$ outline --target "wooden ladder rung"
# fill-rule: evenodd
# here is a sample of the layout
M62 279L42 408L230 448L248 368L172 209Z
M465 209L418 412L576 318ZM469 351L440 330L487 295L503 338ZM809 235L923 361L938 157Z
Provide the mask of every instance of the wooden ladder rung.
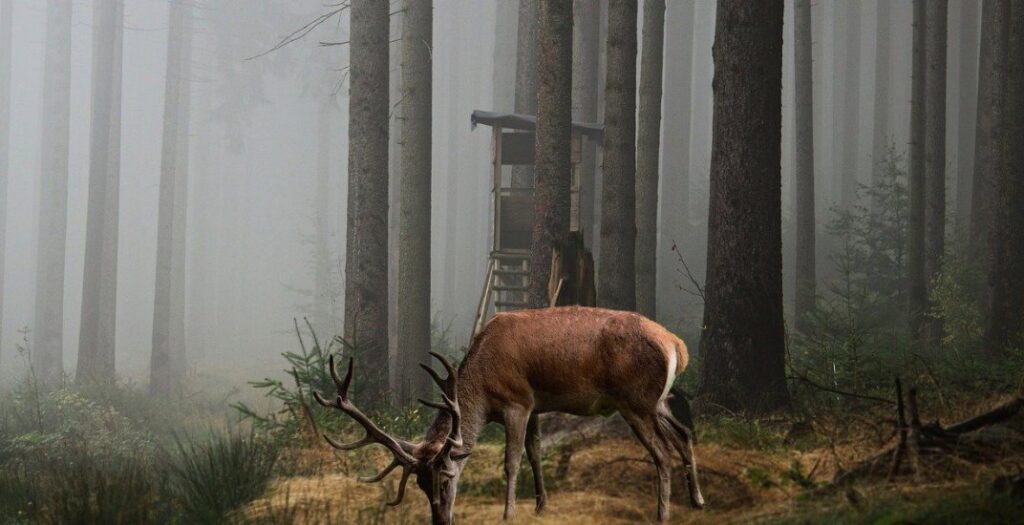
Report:
M491 288L495 291L512 292L528 292L528 287L524 285L523 286L507 285L496 285Z

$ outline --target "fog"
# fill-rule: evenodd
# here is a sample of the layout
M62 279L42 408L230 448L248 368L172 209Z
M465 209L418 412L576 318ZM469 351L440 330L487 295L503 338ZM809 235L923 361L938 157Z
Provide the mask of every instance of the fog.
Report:
M228 371L237 378L275 369L279 354L296 347L293 319L315 315L315 293L326 295L332 317L314 320L319 332L341 335L347 189L348 10L337 13L300 38L270 51L295 31L335 7L313 0L211 0L195 2L191 65L185 77L190 95L185 290L188 370L195 374ZM433 62L432 312L437 326L448 326L456 346L468 344L486 273L492 222L490 129L469 126L472 110L513 111L517 3L505 0L435 0ZM706 241L715 1L667 1L658 264L658 320L692 339L697 336L702 307L678 257L684 258L697 282L703 282ZM146 378L152 343L158 217L169 16L167 1L124 0L116 340L118 375L127 378ZM911 1L891 1L888 98L884 122L874 122L879 1L819 0L813 4L814 116L818 222L822 236L832 207L843 202L843 159L851 159L860 183L870 182L874 136L880 133L904 155L909 137ZM37 276L46 1L14 0L10 119L10 144L0 367L7 378L25 372L25 362L17 357L25 329L32 330ZM68 194L63 310L63 360L69 374L75 369L81 318L90 154L93 0L72 1ZM977 47L979 15L971 2L949 3L947 167L951 222L962 210L956 189L971 170L971 158L961 158L973 143L972 81L978 68L961 46ZM783 80L783 246L787 309L793 285L793 99L792 4L787 0ZM391 114L391 275L397 258L398 157L400 116L394 108ZM399 98L401 13L392 9L391 106L396 108ZM326 226L331 288L316 289L317 221ZM833 271L827 239L820 237L817 273L824 279ZM960 20L964 9L975 10L967 25ZM860 116L850 136L849 115ZM401 323L392 305L390 324ZM318 186L318 173L327 173L327 182ZM584 226L598 232L600 223Z

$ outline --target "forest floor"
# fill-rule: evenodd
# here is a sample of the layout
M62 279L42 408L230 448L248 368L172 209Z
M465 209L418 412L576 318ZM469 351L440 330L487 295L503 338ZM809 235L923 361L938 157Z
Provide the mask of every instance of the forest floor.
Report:
M698 422L699 439L696 451L706 508L698 511L689 507L685 478L678 457L674 468L671 523L1018 523L1024 512L1024 500L993 489L993 482L1001 477L1019 475L1024 467L1024 417L1019 415L1008 423L983 430L1001 437L1013 436L992 460L977 464L955 456L943 461L944 467L917 479L875 480L829 490L828 485L840 470L849 468L895 442L884 421L875 429L851 431L847 425L859 416L852 414L806 424L782 419L751 423L725 419ZM519 479L516 524L653 523L656 506L655 469L644 450L615 424L603 426L608 432L577 433L544 447L544 469L549 498L545 512L538 517L534 512L532 476L525 461ZM266 496L244 508L245 521L261 523L428 523L428 506L421 492L411 483L403 504L388 508L384 502L394 497L398 474L378 485L365 485L354 479L388 463L383 451L347 455L313 444L292 451L286 459L292 474L278 479ZM463 474L456 509L456 523L499 523L502 516L505 484L502 469L503 446L499 438L477 445ZM970 414L976 407L963 407L955 412Z

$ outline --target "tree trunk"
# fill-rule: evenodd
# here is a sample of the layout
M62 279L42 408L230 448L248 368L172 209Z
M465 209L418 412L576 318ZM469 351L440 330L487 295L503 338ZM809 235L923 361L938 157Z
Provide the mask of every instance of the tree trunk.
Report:
M431 254L432 96L433 0L405 0L402 34L402 131L400 201L400 232L398 294L398 327L399 398L404 404L429 394L429 383L418 367L419 363L428 362L431 348L431 296L430 292Z
M181 150L188 147L185 139L187 110L182 107L188 102L185 94L188 89L187 64L191 39L191 3L186 0L176 0L170 3L163 128L157 234L157 256L150 370L150 394L163 396L179 391L185 374L185 367L182 343L184 333L178 334L178 307L184 308L174 287L183 287L178 271L180 261L184 261L184 254L175 253L183 249L184 233L180 231L184 208L186 165L182 165L182 158L186 155Z
M636 302L635 248L636 230L635 200L636 112L637 0L609 0L608 26L603 179L601 217L601 238L598 293L599 304L608 308L634 311Z
M913 0L911 106L910 115L909 198L910 216L909 220L908 271L908 282L907 286L909 325L911 336L918 341L922 335L927 307L927 289L925 267L925 113L925 35L926 31L925 0Z
M7 189L9 173L10 95L11 59L13 4L11 0L0 0L0 361L2 361L3 337L4 282L5 266L5 249L7 204Z
M535 115L537 111L537 97L538 81L537 77L539 17L540 17L539 4L540 0L519 0L516 60L515 112L520 114ZM512 176L511 183L512 187L522 188L534 186L534 166L518 165L512 167Z
M843 210L850 210L857 200L859 169L860 88L860 47L861 25L860 2L854 1L845 3L846 14L843 45L845 49L843 60L846 63L841 88L842 98L839 103L842 111L842 133L840 137L841 164L840 168L841 186L841 205Z
M387 277L388 257L387 238L388 188L389 42L389 3L375 0L352 0L351 9L349 128L349 186L347 216L347 240L345 303L345 340L355 348L356 357L364 382L362 391L366 397L377 399L387 390L388 370L388 334L387 329L388 281Z
M643 40L641 54L636 166L636 304L638 312L652 319L656 318L658 212L658 191L661 127L664 34L665 24L665 0L644 0Z
M681 0L667 3L665 27L663 98L667 102L662 106L661 172L666 175L660 178L657 240L661 256L658 261L656 286L661 290L676 290L678 285L678 260L670 254L666 248L678 243L677 247L688 257L695 251L685 248L693 233L690 214L690 181L691 177L690 154L692 112L694 23L696 4L695 0ZM688 299L682 294L665 292L658 297L658 308L664 318L666 312L681 312Z
M573 65L572 77L573 91L572 96L573 120L585 122L596 122L598 118L598 95L600 48L601 10L601 0L575 0L573 28L574 34ZM580 212L579 227L583 234L585 246L593 248L595 216L595 205L597 193L596 177L597 161L597 145L591 139L584 137L582 147L579 167L581 174L579 201Z
M811 0L795 0L794 21L795 114L796 170L796 266L795 325L798 330L806 330L808 316L815 306L816 284L816 262L815 245L816 233L814 151L812 51L813 40L811 30Z
M925 147L926 195L925 276L928 288L929 306L934 307L932 297L934 282L941 272L944 249L946 203L945 178L946 150L946 90L947 22L948 0L928 0L926 7L925 55L927 67L925 78ZM943 332L941 319L929 317L927 323L927 340L934 345L939 343Z
M548 285L551 273L552 250L556 247L564 248L569 240L570 225L572 172L571 155L573 15L571 2L560 0L540 0L540 32L539 36L537 118L535 146L535 165L534 222L532 235L529 286L529 301L532 308L541 308L548 305Z
M972 182L970 232L970 253L977 255L986 254L980 258L986 274L989 266L988 246L993 218L993 203L996 199L994 173L997 160L991 157L1000 151L1001 144L997 138L1001 136L1002 114L996 111L997 105L1003 103L994 95L1001 93L1009 34L1009 0L984 0L982 8L982 21L979 66L974 175ZM982 304L987 305L989 300L983 299Z
M120 177L121 105L121 67L123 20L123 5L115 0L97 0L94 10L93 34L92 118L89 190L80 333L76 382L96 382L109 384L115 380L115 364L119 181Z
M875 85L873 114L872 147L872 187L877 186L882 180L885 157L892 138L890 119L891 106L890 102L891 34L891 0L877 0L876 17L876 31L877 35L875 61Z
M781 214L781 92L783 1L720 0L716 17L716 32L713 55L715 66L706 301L702 345L703 364L698 395L707 403L742 412L763 412L787 406L789 398L785 381L785 342L782 294Z
M1002 120L994 129L1000 135L993 135L992 140L1002 142L1001 150L988 158L995 178L996 209L994 214L990 245L991 255L989 320L985 334L986 346L992 353L1020 345L1024 318L1024 237L1021 233L1024 229L1024 99L1021 95L1024 90L1024 0L1011 0L1007 9L1003 7L1008 35L1005 55L998 57L990 80L992 103L991 111L995 121ZM1001 52L998 45L992 48L993 55Z
M47 5L47 20L44 61L42 132L42 148L35 310L33 333L32 361L39 383L46 388L58 387L63 377L63 357L62 336L68 188L67 189L69 136L72 5L67 0L50 0Z
M971 193L974 174L974 165L978 93L978 61L979 57L978 34L978 11L980 2L972 0L960 2L960 31L958 107L959 114L958 125L956 206L956 219L958 239L965 239L970 231L969 221L970 217Z

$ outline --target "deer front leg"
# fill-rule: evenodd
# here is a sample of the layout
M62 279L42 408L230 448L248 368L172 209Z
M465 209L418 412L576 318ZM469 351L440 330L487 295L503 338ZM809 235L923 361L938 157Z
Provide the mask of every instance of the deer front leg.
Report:
M540 437L539 420L537 414L531 414L528 421L526 429L526 451L527 457L530 463L534 479L536 500L535 512L540 515L546 504L547 497L544 483L541 460L540 445Z
M507 520L511 519L515 513L516 490L518 473L521 462L525 441L527 424L530 414L524 409L516 407L510 407L505 413L506 444L505 451L505 473L507 484L505 509L503 518Z

